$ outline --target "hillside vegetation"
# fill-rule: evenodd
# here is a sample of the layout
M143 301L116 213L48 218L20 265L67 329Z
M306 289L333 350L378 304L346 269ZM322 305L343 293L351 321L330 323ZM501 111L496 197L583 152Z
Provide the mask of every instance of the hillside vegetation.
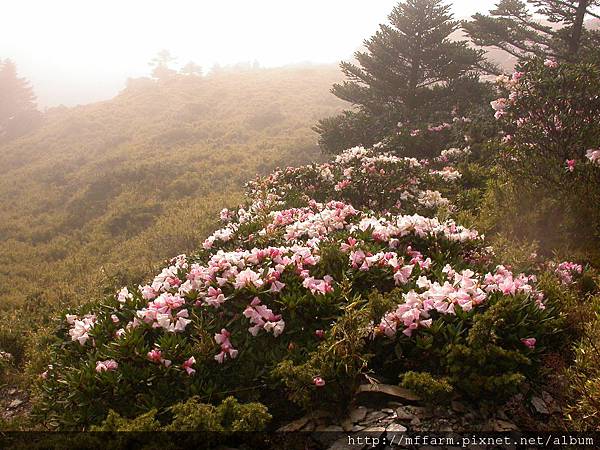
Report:
M57 108L48 112L44 125L34 133L0 148L0 263L1 307L7 310L29 299L31 305L87 302L103 289L128 282L137 282L167 256L196 248L214 224L215 213L225 205L238 203L243 184L257 174L266 173L279 165L294 165L318 158L316 139L310 128L318 118L336 111L341 102L328 93L331 84L341 77L335 67L323 66L223 73L206 77L180 76L161 81L145 79L131 80L125 90L113 100L74 108Z

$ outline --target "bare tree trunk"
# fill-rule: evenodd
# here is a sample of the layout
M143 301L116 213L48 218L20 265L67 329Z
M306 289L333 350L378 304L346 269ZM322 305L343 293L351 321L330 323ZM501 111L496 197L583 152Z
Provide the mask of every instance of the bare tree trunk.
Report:
M569 57L574 59L577 55L579 51L581 42L581 38L584 24L584 20L588 5L591 0L579 0L577 8L571 36L569 44Z

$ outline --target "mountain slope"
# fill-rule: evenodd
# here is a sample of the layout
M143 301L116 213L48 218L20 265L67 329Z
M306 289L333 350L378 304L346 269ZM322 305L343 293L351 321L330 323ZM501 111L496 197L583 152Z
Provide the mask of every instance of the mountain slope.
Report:
M44 126L32 134L0 148L0 283L0 306L9 307L29 297L32 301L65 302L84 301L100 292L98 286L111 287L140 279L161 260L176 253L194 249L205 236L219 209L238 202L242 185L257 174L264 174L279 165L296 165L319 157L315 135L310 129L317 119L336 112L342 103L328 93L330 86L341 77L336 66L274 69L218 74L208 77L182 76L159 82L143 79L131 81L126 89L113 100L84 106L50 110ZM134 260L134 273L127 262Z

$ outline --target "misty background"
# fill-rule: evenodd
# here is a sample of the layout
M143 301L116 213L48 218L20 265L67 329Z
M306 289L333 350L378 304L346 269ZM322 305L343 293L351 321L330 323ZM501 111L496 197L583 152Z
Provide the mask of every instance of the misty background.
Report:
M3 3L0 33L0 58L10 58L16 63L19 75L31 81L40 109L61 105L71 106L111 98L124 88L126 79L149 75L151 69L147 63L161 50L166 49L177 58L174 67L178 68L193 60L206 74L214 65L227 66L245 62L263 67L274 67L295 64L336 64L341 60L350 58L366 36L371 36L396 4L396 0L378 0L367 2L356 0L307 0L300 2L269 0L244 1L240 0L210 1L175 0L171 1L107 0L101 2L69 0L13 0ZM487 12L494 5L494 0L455 0L453 6L455 18L466 18L477 12Z

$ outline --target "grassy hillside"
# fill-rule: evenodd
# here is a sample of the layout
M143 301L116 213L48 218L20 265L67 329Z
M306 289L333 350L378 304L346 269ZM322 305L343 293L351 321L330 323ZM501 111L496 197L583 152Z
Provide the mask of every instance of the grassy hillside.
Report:
M340 76L336 66L320 67L276 69L220 74L207 77L179 77L165 81L135 80L114 100L69 109L63 108L50 111L44 126L33 134L0 148L0 308L7 309L27 301L33 306L41 302L62 303L84 302L102 291L127 282L138 282L164 258L196 248L213 226L219 209L238 202L242 185L257 174L264 174L279 165L298 164L320 157L311 127L318 118L333 114L341 104L327 91ZM134 267L134 274L124 267Z

